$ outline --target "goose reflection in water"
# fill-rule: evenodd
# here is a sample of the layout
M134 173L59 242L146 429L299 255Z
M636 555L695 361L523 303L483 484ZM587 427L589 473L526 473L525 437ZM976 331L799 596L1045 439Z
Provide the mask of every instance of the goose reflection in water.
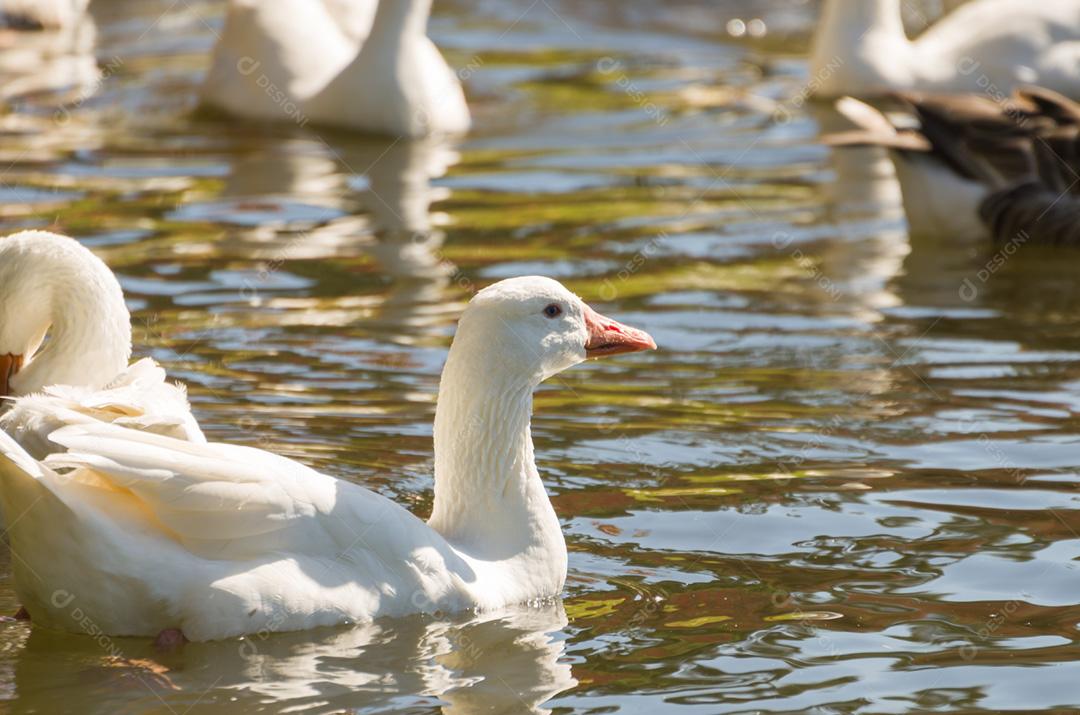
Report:
M56 634L42 629L31 629L15 664L16 712L61 712L76 702L91 702L107 692L112 704L126 700L128 706L174 707L182 713L197 695L213 689L219 695L199 701L199 712L240 712L268 706L307 712L340 712L346 709L390 712L417 705L440 705L447 715L470 715L474 713L548 712L542 704L577 684L568 663L561 661L567 617L560 602L445 620L417 617L387 619L346 629L277 634L259 634L240 640L188 644L180 653L160 655L142 640Z
M216 250L265 261L270 268L283 267L290 261L334 257L350 263L350 271L390 278L391 284L377 296L351 295L337 299L331 304L308 298L307 319L322 325L342 325L360 320L372 326L389 328L390 340L412 344L407 334L434 331L463 306L464 293L453 285L458 268L443 255L445 217L431 210L432 203L446 197L448 190L431 184L460 159L454 143L444 137L415 140L362 138L323 131L319 137L303 132L268 149L258 149L235 158L218 199L186 203L173 218L222 223L235 227L219 240ZM259 302L272 306L271 285L254 285L245 293L259 296ZM357 255L368 257L371 263L356 265ZM290 311L282 319L296 320L296 312Z

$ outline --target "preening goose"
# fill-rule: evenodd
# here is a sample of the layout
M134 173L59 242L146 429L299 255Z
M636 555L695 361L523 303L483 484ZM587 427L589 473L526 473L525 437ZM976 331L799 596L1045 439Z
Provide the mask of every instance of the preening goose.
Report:
M231 0L224 28L202 90L202 103L238 116L264 120L329 125L369 132L409 138L466 133L471 123L470 116L460 81L425 32L432 0L382 0L373 14L369 33L361 30L371 13L353 7L345 26L340 20L351 7L338 0L329 0L329 5L308 0L276 0L272 4L255 0Z
M873 97L893 91L973 92L1002 97L1020 84L1036 84L1073 97L1080 97L1080 4L1074 0L972 0L944 16L913 41L906 38L901 15L901 0L825 0L821 21L814 39L810 65L810 86L819 97L834 98L842 96Z
M130 318L118 280L101 260L75 240L45 231L27 231L0 238L0 396L25 396L13 403L0 404L0 428L15 438L23 447L39 458L58 448L47 439L49 433L71 422L102 420L194 441L205 441L190 411L183 387L166 382L164 370L148 357L128 366L132 348Z
M991 236L995 241L1055 245L1080 245L1080 139L1080 105L1045 89L1031 87L1018 90L1008 102L998 102L979 95L897 95L904 113L893 121L873 107L849 97L839 101L836 108L861 128L825 137L833 145L876 145L886 147L895 165L909 224L913 233L964 238Z
M110 635L165 635L200 640L370 620L379 616L502 606L558 596L566 578L567 554L559 523L535 466L530 429L533 391L541 381L585 359L656 348L648 334L600 316L556 281L538 276L503 280L477 293L462 315L441 379L434 427L435 479L433 512L427 524L385 497L260 449L215 443L196 444L99 422L67 426L49 436L69 449L38 462L0 432L0 503L8 520L16 591L35 623L76 632L92 627Z

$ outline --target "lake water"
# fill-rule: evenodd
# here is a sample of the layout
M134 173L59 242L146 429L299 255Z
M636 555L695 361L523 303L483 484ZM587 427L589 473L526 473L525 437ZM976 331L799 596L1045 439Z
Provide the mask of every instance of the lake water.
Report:
M65 92L5 81L15 109L0 118L0 216L4 231L52 226L92 246L120 276L134 312L136 353L155 357L188 386L197 416L210 438L272 449L385 494L426 515L431 505L431 426L438 378L457 316L474 288L504 277L537 272L559 278L605 313L653 333L661 350L583 365L540 389L533 425L538 461L569 540L570 574L562 604L486 614L388 620L361 627L191 645L161 656L146 641L58 635L19 623L0 623L0 708L9 713L427 712L688 713L767 712L848 713L1054 711L1080 706L1080 306L1075 253L1027 250L997 262L993 246L908 237L886 166L864 152L833 157L815 139L828 117L804 101L806 40L817 14L814 2L438 1L431 32L467 81L476 130L459 145L378 141L291 123L268 127L191 114L224 4L200 0L93 0L100 79ZM5 549L0 611L17 608Z

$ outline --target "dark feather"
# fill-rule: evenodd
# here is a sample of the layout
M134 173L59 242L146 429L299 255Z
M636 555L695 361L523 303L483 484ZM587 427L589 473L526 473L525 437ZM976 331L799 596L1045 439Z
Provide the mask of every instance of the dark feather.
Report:
M1059 193L1037 183L1021 183L996 191L986 198L980 206L980 216L989 229L995 242L1003 245L1009 243L1080 247L1080 202L1067 193Z
M892 97L904 112L915 119L916 129L894 129L888 133L877 121L863 120L864 129L829 136L826 143L839 146L857 143L873 144L903 151L920 151L938 159L959 175L986 185L990 192L980 205L980 215L996 242L1080 246L1080 105L1057 93L1038 87L1023 87L1001 102L986 96L913 93L899 93ZM872 132L864 126L874 124Z

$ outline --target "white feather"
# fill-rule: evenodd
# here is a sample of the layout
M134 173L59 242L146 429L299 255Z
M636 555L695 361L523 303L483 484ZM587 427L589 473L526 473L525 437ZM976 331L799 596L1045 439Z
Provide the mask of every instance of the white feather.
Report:
M816 94L824 97L873 96L899 90L951 92L974 92L991 96L1007 96L1017 85L1036 84L1072 97L1080 97L1080 4L1072 0L971 0L942 18L916 39L910 41L905 35L901 15L901 0L826 0L811 57L811 81Z
M531 277L503 281L478 293L464 314L443 375L436 419L435 506L429 524L387 499L354 484L326 476L292 460L254 448L180 440L62 410L56 416L67 424L47 437L62 449L37 462L9 437L0 433L0 499L16 556L16 589L35 624L83 632L89 626L111 635L151 635L175 627L196 640L370 620L378 616L472 607L485 609L556 596L566 577L566 550L560 526L536 469L529 427L532 391L541 380L584 359L591 334L607 347L615 340L636 340L637 350L656 346L646 334L592 313L578 298L551 279ZM557 317L544 314L553 302L563 309Z
M0 405L0 426L38 459L57 449L47 435L72 421L99 420L195 441L206 441L191 412L184 387L167 382L164 370L148 357L128 366L131 349L130 318L118 280L101 260L73 239L42 231L27 231L0 238L0 355L20 355L25 365L10 379L10 389L17 398ZM50 339L42 346L46 333Z
M351 7L342 0L276 0L272 3L253 0L230 0L225 28L215 48L213 60L202 89L203 103L234 115L268 121L327 124L376 133L407 137L465 133L471 123L460 81L425 32L432 0L385 0L372 14L370 2L362 7Z

